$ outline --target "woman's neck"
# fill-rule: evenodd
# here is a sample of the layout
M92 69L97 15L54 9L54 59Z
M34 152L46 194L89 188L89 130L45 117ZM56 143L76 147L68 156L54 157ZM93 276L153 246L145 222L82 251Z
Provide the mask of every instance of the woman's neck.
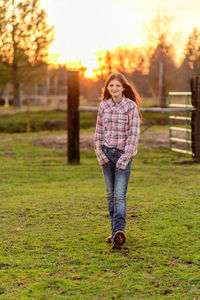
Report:
M121 101L122 97L122 95L115 97L112 96L112 98L113 102L117 103Z

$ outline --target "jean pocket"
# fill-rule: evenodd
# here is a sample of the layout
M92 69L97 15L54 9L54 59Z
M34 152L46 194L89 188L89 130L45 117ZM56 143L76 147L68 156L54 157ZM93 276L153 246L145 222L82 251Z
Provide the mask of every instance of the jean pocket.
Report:
M105 155L107 153L107 149L106 146L104 146L103 145L102 150Z
M117 154L119 158L120 157L124 154L124 151L122 150L117 150Z
M130 165L130 168L132 166L132 162L133 160L134 159L130 158L128 165Z

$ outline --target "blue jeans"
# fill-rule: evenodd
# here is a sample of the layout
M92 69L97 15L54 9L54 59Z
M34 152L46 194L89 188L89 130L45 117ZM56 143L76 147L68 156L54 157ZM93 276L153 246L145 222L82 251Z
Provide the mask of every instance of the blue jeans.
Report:
M126 169L124 170L117 169L116 165L119 158L124 152L117 149L113 149L103 146L102 150L109 160L107 164L102 167L107 194L108 205L109 213L111 221L111 230L113 237L116 231L121 230L125 233L126 219L126 195L129 178L130 177L132 158L129 162Z

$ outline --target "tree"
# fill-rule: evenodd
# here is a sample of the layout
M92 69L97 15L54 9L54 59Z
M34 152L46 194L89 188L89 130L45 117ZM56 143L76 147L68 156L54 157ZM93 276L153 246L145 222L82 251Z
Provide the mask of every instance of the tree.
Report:
M148 55L149 59L149 83L154 93L158 98L159 104L161 106L166 106L166 98L168 93L170 89L174 89L175 86L176 66L174 59L175 57L174 48L172 42L172 36L170 36L172 23L172 18L166 14L161 16L159 10L155 19L154 18L148 28L149 46L147 50Z
M173 59L174 55L173 45L167 45L165 40L161 40L150 59L149 74L149 80L152 87L155 93L159 100L159 104L162 108L162 106L166 106L166 102L167 96L169 91L175 88L176 84L176 73L177 69Z
M110 50L107 50L105 54L105 59L104 57L105 63L105 67L108 74L112 73L112 55Z
M53 27L48 25L46 19L47 15L44 9L40 8L39 0L26 0L16 3L15 0L0 0L0 53L3 62L10 65L9 71L10 81L13 86L14 104L15 108L20 106L20 85L29 86L33 86L39 79L41 82L42 75L44 75L46 69L45 58L47 58L49 46L52 41L54 36Z
M4 92L3 91L6 85L9 81L9 70L10 66L9 64L2 61L2 57L0 55L0 92Z
M186 44L185 55L184 59L184 63L186 64L188 71L188 75L191 77L200 75L200 32L197 27L194 27L193 30L189 36L188 40Z
M179 86L179 90L183 91L187 91L190 90L190 79L199 75L200 75L200 32L197 27L194 27L192 32L189 34L188 39L185 46L184 57L180 66L178 70Z
M187 62L189 66L192 71L192 75L196 76L199 75L200 75L200 32L197 27L194 27L193 31L192 32L189 36L188 41L186 45L185 57Z

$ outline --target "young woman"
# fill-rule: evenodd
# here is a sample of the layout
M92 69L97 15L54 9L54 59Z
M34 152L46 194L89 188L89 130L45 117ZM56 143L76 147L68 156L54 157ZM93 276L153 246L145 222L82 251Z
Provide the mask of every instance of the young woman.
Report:
M102 94L102 100L99 109L97 118L95 138L95 151L99 162L102 167L107 194L108 205L111 222L111 236L108 237L106 241L112 243L112 248L120 248L125 241L126 211L126 193L131 170L132 156L136 155L140 129L140 121L139 96L133 87L121 73L112 73L107 79Z

